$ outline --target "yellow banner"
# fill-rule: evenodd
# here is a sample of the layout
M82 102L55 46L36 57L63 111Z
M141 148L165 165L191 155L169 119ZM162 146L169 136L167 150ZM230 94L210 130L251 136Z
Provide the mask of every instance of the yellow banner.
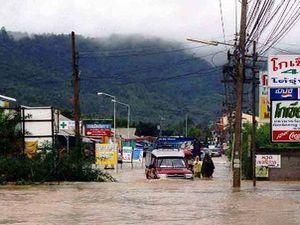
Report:
M101 165L112 165L117 164L117 160L118 156L117 152L117 148L115 144L101 144L97 143L96 146L96 164Z
M260 122L270 122L270 106L268 98L268 96L260 96L259 103L260 108L259 112L259 116Z
M26 154L28 158L32 158L36 153L38 146L38 141L26 141L25 144L25 149L24 153Z

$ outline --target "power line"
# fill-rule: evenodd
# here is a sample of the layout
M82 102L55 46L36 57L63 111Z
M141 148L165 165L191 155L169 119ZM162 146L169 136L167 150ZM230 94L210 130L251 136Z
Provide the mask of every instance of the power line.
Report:
M223 17L222 4L221 0L219 0L220 15L221 23L222 28L223 38L224 43L226 43L225 33L224 18Z

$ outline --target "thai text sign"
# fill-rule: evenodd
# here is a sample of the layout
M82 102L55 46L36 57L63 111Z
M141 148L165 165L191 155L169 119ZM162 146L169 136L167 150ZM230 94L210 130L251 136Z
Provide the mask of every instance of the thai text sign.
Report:
M111 136L111 125L109 124L86 124L85 127L85 135L88 136Z
M115 144L104 144L96 143L96 164L103 165L112 165L117 164L117 145Z
M299 89L297 88L270 88L270 100L297 100L299 96Z
M299 142L300 140L300 100L291 101L293 100L286 100L284 101L272 101L272 113L271 130L272 142Z
M267 166L269 168L281 168L281 156L279 155L256 155L256 167Z
M300 55L272 55L268 57L268 70L269 82L268 80L269 87L295 87L300 86Z

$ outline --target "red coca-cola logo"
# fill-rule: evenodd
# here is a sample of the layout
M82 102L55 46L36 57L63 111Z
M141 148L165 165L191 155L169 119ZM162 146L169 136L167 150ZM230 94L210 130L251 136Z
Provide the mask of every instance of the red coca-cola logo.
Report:
M299 142L300 140L300 130L295 131L293 130L286 131L280 130L275 130L277 131L272 131L272 140L276 142L282 142L280 141L287 142Z
M291 132L289 136L289 140L300 140L300 133Z

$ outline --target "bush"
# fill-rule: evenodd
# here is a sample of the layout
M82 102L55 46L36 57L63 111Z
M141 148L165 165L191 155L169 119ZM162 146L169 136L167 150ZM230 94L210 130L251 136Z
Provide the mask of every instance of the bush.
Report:
M109 181L116 181L112 176L98 169L92 169L92 161L81 159L77 159L71 156L65 156L61 159L57 159L56 154L51 153L43 153L37 154L34 158L30 159L25 156L15 157L0 157L0 184L5 184L8 182L14 182L17 184L26 184L38 182L65 181L94 181L98 182Z

